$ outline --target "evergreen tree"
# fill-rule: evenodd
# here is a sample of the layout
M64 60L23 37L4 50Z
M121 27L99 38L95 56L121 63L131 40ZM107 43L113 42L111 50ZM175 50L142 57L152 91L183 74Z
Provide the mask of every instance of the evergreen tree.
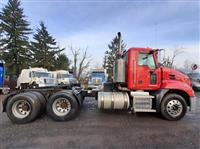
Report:
M2 36L0 40L0 45L2 52L2 56L6 63L7 71L8 74L14 74L18 76L22 68L28 67L28 63L25 63L30 60L31 56L30 55L31 53L29 47L28 35L30 34L31 29L29 28L29 24L24 13L22 7L21 9L21 4L19 0L9 0L6 6L4 7L0 13L0 20L1 24L0 25L2 32Z
M56 58L59 53L65 49L59 49L59 47L57 47L57 44L55 40L49 33L47 30L47 29L43 22L40 23L40 28L37 28L36 32L38 33L34 34L33 39L36 41L31 42L31 44L32 50L34 55L35 63L33 66L37 67L41 67L45 68L49 70L54 70L56 66Z
M106 69L108 74L109 78L113 77L113 71L114 63L118 55L118 49L119 41L118 37L115 37L108 46L108 50L106 50L103 63L103 68ZM124 53L126 51L125 48L126 47L124 42L123 41L122 39L121 50L122 48L122 53Z
M62 53L63 54L59 54L56 60L56 69L59 70L69 70L70 61L66 55Z
M0 60L3 59L3 48L2 43L3 45L2 41L3 33L1 25L0 28Z

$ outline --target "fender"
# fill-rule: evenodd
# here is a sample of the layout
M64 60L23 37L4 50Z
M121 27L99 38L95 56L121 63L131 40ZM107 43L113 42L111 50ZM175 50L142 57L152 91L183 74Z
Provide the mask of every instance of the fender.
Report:
M18 91L13 91L13 92L5 96L6 97L2 100L2 104L3 110L1 111L6 112L6 108L8 100L19 93Z
M193 91L192 87L187 84L187 83L174 80L163 80L161 87L161 89L168 89L172 90L171 89L183 91L188 94L189 97L195 97L194 91Z
M84 98L81 93L81 90L72 90L73 95L75 96L78 101L79 105L81 106L83 102Z

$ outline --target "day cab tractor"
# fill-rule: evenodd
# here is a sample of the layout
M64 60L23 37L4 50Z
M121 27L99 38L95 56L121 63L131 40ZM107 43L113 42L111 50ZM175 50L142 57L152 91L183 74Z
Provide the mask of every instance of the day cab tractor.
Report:
M97 104L99 109L126 109L127 111L138 112L155 112L159 113L167 120L176 121L174 120L179 120L184 117L189 107L189 110L195 110L195 106L196 100L194 92L191 87L189 78L185 75L172 69L161 66L158 62L158 54L159 50L154 50L150 48L130 48L127 52L122 54L121 49L121 34L118 32L119 40L118 56L115 62L113 83L104 83L104 90L100 91L96 91ZM87 91L83 90L80 88L75 88L72 90L67 90L58 86L54 88L38 88L34 89L18 90L9 94L5 99L3 103L4 110L13 123L27 123L33 121L36 117L42 113L46 113L53 119L57 121L65 121L70 120L76 117L80 111L83 100L88 94Z
M91 69L89 75L88 85L88 89L99 91L102 90L104 83L106 83L107 80L106 71L107 70L98 68L96 69Z
M30 68L28 69L23 69L20 74L17 80L17 88L22 89L29 88L46 87L51 86L55 86L54 81L53 77L52 79L52 74L47 71L49 70L42 68Z
M52 71L50 72L52 75L54 79L56 85L64 85L73 86L71 87L76 86L80 86L79 82L78 81L73 75L74 74L69 73L69 71L63 70L55 70L57 71Z

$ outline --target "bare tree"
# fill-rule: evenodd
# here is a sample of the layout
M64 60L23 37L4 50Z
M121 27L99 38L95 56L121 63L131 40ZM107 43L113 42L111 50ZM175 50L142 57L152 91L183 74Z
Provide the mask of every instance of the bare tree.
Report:
M176 49L173 51L173 55L171 59L171 68L173 65L176 57L182 53L183 53L182 48L178 49Z
M77 76L77 63L78 57L80 53L80 49L76 49L71 46L70 45L70 49L72 53L73 57L73 64L74 62L73 69L73 73L76 78Z
M87 49L86 49L83 54L83 55L79 64L78 75L77 74L77 79L80 80L80 77L84 70L88 68L90 63L87 59L89 58L87 55Z
M74 59L73 64L74 62L73 68L73 72L75 77L80 81L80 78L85 69L87 69L89 66L90 62L89 57L87 52L87 48L84 50L79 49L81 48L77 49L76 49L71 46L70 49L72 53L73 57L73 61ZM83 54L81 55L80 56L80 51L83 51ZM79 65L78 63L78 59L80 60ZM78 64L78 68L77 66Z
M173 54L171 58L169 56L166 58L165 56L163 65L167 67L171 67L169 68L173 67L175 61L178 55L181 55L179 54L183 53L182 48L175 48L177 49L173 50Z
M190 70L192 66L193 63L189 60L187 58L184 62L184 67L185 69Z

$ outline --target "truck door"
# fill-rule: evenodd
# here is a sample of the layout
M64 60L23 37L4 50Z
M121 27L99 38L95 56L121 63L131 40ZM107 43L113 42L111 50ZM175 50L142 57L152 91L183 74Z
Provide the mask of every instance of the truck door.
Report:
M152 53L139 53L138 58L138 62L137 75L136 73L137 79L137 89L146 90L155 90L160 88L161 82L161 72L160 68L157 68L156 62L155 60L156 58L154 54Z

